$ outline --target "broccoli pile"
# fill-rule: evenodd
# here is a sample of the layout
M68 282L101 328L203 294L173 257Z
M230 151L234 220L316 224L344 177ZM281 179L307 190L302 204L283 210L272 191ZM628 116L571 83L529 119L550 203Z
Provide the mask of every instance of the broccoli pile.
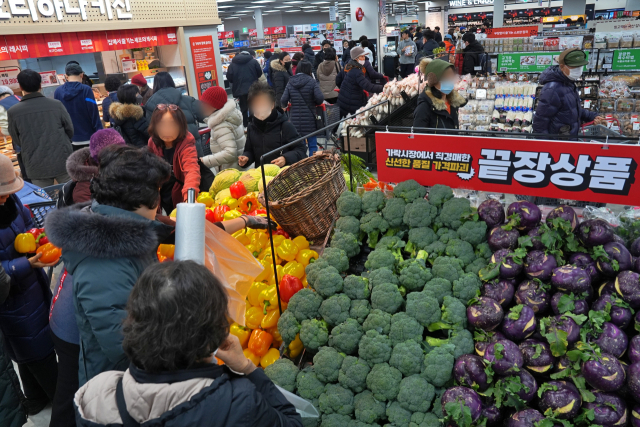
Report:
M443 426L441 400L443 388L452 384L454 363L458 357L474 352L473 334L467 329L467 303L479 295L482 283L477 273L489 264L492 252L487 243L487 224L479 220L468 200L455 197L450 187L435 184L430 190L411 180L396 185L392 194L376 190L359 195L347 191L340 196L337 205L339 215L329 244L317 261L306 267L307 287L293 295L278 322L278 328L286 346L299 336L305 348L306 361L314 360L300 371L292 364L277 361L269 371L270 378L279 385L310 401L321 414L319 419L304 419L304 426L328 427L339 426L351 427L382 426L430 427Z

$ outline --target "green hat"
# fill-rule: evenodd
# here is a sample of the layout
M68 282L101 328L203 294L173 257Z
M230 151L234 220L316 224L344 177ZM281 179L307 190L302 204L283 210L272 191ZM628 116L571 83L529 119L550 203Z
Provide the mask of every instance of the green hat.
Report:
M440 59L434 59L426 58L421 61L420 65L420 69L422 73L426 76L429 86L432 86L438 83L445 71L449 68L453 68L453 64Z
M559 64L565 65L569 67L577 67L584 66L588 64L587 56L585 52L581 50L576 48L571 48L573 49L568 49L562 52L558 60Z

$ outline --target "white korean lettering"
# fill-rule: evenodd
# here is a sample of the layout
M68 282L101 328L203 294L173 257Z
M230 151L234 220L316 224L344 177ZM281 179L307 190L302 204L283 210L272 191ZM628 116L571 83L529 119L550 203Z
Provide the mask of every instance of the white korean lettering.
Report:
M3 7L4 0L0 0L0 19L10 19L11 17L11 13L9 12L4 12L2 9L2 5Z
M32 19L36 23L39 19L37 12L37 10L34 4L34 0L27 0L27 1Z
M591 172L591 178L589 188L594 189L608 190L617 192L624 191L627 181L630 176L629 172L633 159L629 158L619 158L613 157L597 156L594 167Z
M62 1L60 0L53 0L54 8L56 14L56 18L60 21L64 20L63 19L63 9L64 5Z
M125 4L123 0L115 0L112 4L112 8L116 10L116 14L118 19L132 19L132 14L129 12L124 11L123 9L125 9Z
M37 6L38 10L39 13L44 16L49 17L53 16L54 12L55 12L52 0L38 0Z
M479 159L479 171L478 176L481 180L492 181L504 181L505 183L509 181L508 171L511 166L511 152L506 150L502 150L482 149L481 153L486 159ZM498 161L497 158L503 159Z
M82 21L86 21L87 20L87 16L86 9L88 2L88 0L78 0L79 7Z
M96 7L100 9L101 16L105 14L105 7L104 0L94 0L91 2L91 6L95 8Z
M9 0L9 3L10 13L15 16L16 15L21 16L30 15L29 9L25 7L25 0Z
M80 8L74 7L73 7L69 4L69 0L63 0L65 12L68 14L79 14L80 12Z

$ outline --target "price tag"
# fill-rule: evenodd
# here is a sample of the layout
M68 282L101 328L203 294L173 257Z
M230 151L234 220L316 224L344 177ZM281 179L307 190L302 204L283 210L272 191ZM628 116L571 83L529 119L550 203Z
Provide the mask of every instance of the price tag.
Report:
M632 125L632 130L640 130L640 122L633 122Z
M603 64L602 68L606 69L610 69L612 68L612 64L608 63L610 64Z
M518 79L519 81L523 81L525 78L525 76L523 75L519 75Z
M485 89L477 89L476 92L476 99L486 99L487 95L487 90Z
M590 94L591 92L591 87L586 87L585 86L584 91L585 96L586 94Z
M477 71L482 71L482 67L480 66L474 66L474 70Z
M591 100L585 100L584 103L584 108L589 109L591 106Z
M485 88L489 88L489 83L487 82L485 82L483 86Z
M471 86L472 88L476 88L477 87L477 83L474 81Z

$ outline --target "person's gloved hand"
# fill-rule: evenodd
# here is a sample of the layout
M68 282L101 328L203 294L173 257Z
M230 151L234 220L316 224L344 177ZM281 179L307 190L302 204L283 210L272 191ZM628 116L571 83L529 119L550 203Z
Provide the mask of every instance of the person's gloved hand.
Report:
M241 217L245 220L247 228L258 229L268 229L268 221L272 222L271 223L271 227L274 231L277 227L277 225L273 220L269 220L265 217L261 216L252 216L244 215Z

